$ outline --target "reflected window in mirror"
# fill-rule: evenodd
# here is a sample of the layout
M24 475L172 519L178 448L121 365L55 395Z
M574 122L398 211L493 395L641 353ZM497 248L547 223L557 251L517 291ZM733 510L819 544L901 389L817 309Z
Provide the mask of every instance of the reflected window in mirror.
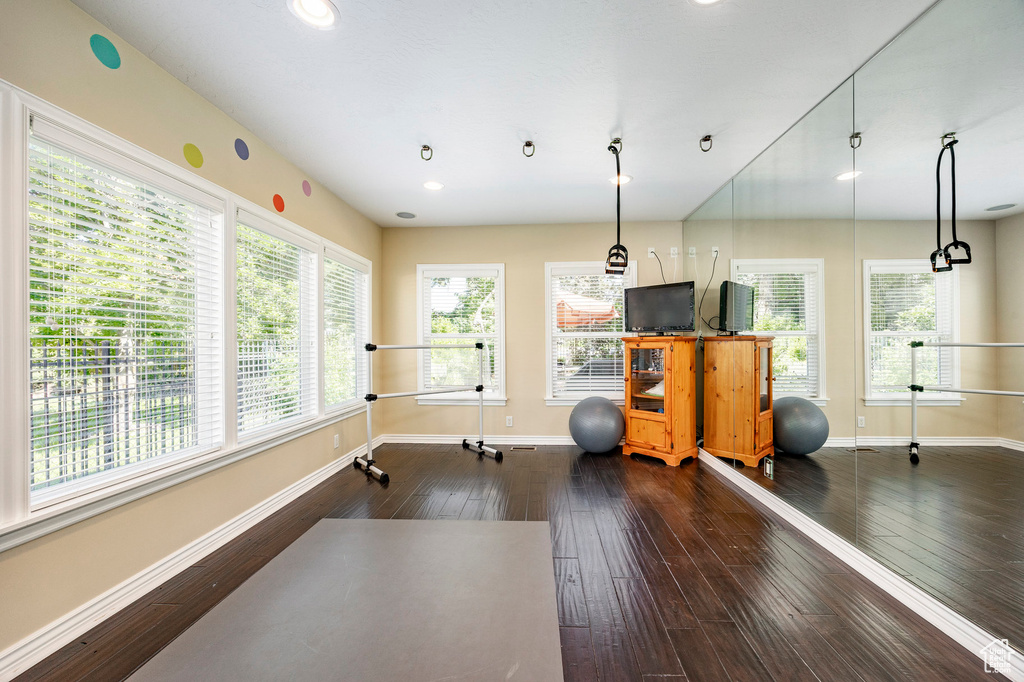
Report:
M911 377L911 341L934 342L957 342L959 338L958 307L959 281L957 268L950 272L933 273L929 261L920 259L864 260L865 314L871 324L865 325L865 397L867 404L883 404L895 401L909 402ZM920 348L917 357L917 384L954 388L959 385L959 364L954 348ZM920 400L958 401L955 393L926 392L918 396Z
M813 400L825 400L824 355L824 310L822 302L824 269L824 259L732 259L731 264L731 279L754 288L754 328L746 331L774 337L772 359L775 393L779 396L798 396Z

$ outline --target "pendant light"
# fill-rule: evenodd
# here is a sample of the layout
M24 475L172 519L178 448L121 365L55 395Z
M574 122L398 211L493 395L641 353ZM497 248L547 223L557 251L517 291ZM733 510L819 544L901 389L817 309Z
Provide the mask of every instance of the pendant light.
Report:
M628 251L621 243L621 181L616 183L616 242L609 250L606 262L605 274L623 274L628 266ZM614 138L607 149L615 155L616 167L616 179L621 178L621 173L619 156L622 148L621 138Z

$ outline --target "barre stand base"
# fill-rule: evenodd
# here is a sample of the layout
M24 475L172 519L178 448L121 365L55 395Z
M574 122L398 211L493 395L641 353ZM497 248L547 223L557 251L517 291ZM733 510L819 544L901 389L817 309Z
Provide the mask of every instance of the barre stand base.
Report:
M499 450L484 445L484 441L477 441L474 443L469 442L467 438L462 441L462 448L475 452L480 456L486 454L492 456L496 462L501 462L503 458L503 453Z
M360 456L353 459L353 466L357 469L364 470L367 475L375 478L385 485L389 483L389 475L374 465L376 460L366 460L365 457Z
M910 442L909 453L910 462L915 465L919 463L919 444L916 442Z

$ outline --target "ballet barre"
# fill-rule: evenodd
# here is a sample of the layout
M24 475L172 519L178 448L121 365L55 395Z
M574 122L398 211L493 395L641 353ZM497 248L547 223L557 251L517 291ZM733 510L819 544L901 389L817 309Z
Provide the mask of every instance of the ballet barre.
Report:
M917 350L922 347L949 348L960 348L964 347L979 348L1024 348L1024 343L963 343L911 341L910 345L911 349L911 383L908 387L911 392L911 440L909 452L911 464L919 463L919 446L917 434L918 428L917 412L918 406L918 394L927 391L950 393L972 394L1019 397L1024 397L1024 392L1020 391L991 390L987 389L957 388L923 385L917 384Z
M363 347L368 353L367 372L368 380L367 387L368 391L364 398L367 404L367 451L365 456L357 456L353 462L353 466L364 471L384 484L389 483L389 475L377 467L373 455L373 441L372 408L375 402L382 399L451 393L469 391L476 391L478 395L479 413L479 438L474 444L463 438L462 447L480 455L489 454L498 462L502 461L503 455L501 451L485 445L483 435L483 410L484 343L478 342L472 345L440 344L416 345L380 345L368 343ZM476 349L479 354L479 383L475 385L452 386L447 388L379 394L372 393L372 377L373 353L379 350L431 350L433 349Z

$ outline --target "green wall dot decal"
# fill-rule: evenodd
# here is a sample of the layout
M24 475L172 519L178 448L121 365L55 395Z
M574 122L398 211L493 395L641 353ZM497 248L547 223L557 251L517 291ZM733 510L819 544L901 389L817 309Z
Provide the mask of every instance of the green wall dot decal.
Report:
M198 147L191 143L184 144L183 150L186 161L192 166L199 169L203 164L204 160L201 152Z
M90 45L93 52L97 59L105 66L111 69L118 69L121 64L121 59L118 50L109 39L99 34L95 34L90 37Z

